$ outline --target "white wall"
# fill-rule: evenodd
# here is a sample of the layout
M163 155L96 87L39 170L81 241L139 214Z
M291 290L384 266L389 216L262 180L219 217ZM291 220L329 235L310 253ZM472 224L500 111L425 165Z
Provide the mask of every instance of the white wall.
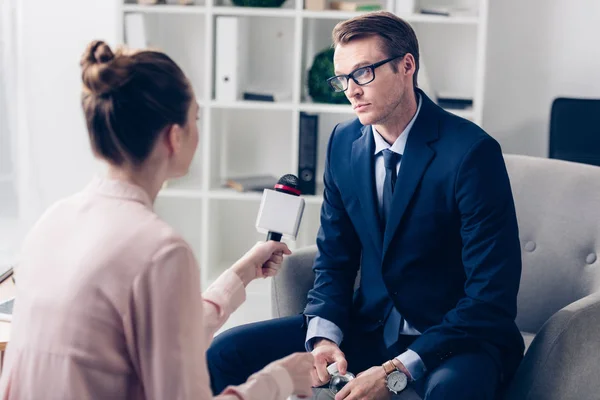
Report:
M19 110L17 143L19 207L27 228L41 212L56 200L82 188L100 168L100 164L92 157L79 101L81 89L81 83L79 61L87 43L96 38L104 39L111 45L116 44L119 24L116 0L18 0L19 53L18 57L20 89L18 95Z
M600 98L600 0L490 0L489 18L488 55L486 78L486 92L483 125L486 130L499 140L505 152L547 157L550 109L553 99L560 96Z

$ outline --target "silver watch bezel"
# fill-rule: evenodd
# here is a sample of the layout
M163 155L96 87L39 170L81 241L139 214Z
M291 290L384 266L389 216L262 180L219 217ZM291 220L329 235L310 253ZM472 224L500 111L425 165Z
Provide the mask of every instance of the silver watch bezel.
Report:
M389 391L395 394L397 394L401 392L407 387L408 383L408 377L402 372L398 370L396 370L387 375L386 378L386 385ZM404 381L404 383L403 387L398 390L394 390L391 385L390 382L392 379L396 379L396 375L399 379Z

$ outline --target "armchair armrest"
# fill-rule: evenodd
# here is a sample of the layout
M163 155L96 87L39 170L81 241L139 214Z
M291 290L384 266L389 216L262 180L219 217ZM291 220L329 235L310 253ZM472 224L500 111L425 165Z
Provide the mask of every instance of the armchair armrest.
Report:
M276 318L295 315L301 313L304 309L306 304L308 291L313 287L314 281L314 273L312 268L317 252L317 245L306 247L293 251L293 254L284 259L280 272L272 281L271 299L272 317Z
M594 293L571 304L558 311L544 324L530 346L507 391L504 399L541 400L576 399L596 398L600 390L598 358L600 360L600 336L597 331L600 326L600 293Z

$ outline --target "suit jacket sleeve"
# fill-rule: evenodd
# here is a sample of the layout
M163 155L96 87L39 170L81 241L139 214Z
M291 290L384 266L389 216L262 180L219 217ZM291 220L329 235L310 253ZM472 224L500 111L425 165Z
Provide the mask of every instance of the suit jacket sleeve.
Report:
M330 138L327 151L324 178L324 197L321 212L321 224L317 237L318 253L313 268L315 275L315 282L313 288L308 294L308 302L304 312L306 316L317 316L332 322L344 332L347 327L351 309L354 284L360 261L361 245L357 234L344 206L340 192L335 179L336 171L332 168L337 127L337 125ZM341 154L337 157L345 157L349 154ZM340 173L348 173L347 170Z
M420 356L430 371L438 366L447 358L455 354L481 347L501 354L504 349L513 350L523 343L515 324L517 295L520 282L521 268L521 257L516 214L508 176L500 147L494 139L486 136L471 146L463 158L455 178L455 198L461 220L462 256L466 277L465 296L444 317L442 323L427 330L409 347Z

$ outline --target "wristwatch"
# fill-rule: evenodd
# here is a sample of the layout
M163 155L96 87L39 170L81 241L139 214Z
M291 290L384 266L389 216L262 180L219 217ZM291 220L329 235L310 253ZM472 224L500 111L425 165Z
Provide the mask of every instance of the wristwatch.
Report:
M405 389L408 383L408 378L402 371L398 370L394 363L390 360L385 362L382 366L386 374L386 384L389 391L395 394L399 393Z

